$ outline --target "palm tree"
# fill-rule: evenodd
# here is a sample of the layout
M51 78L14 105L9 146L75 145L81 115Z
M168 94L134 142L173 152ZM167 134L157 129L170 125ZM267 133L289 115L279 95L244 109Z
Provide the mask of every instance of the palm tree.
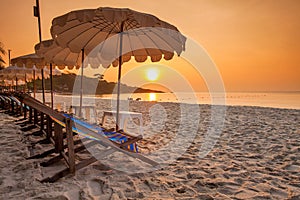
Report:
M2 59L2 55L5 55L6 53L5 48L4 50L4 46L2 42L0 42L0 69L3 69L4 67L5 62L3 58Z

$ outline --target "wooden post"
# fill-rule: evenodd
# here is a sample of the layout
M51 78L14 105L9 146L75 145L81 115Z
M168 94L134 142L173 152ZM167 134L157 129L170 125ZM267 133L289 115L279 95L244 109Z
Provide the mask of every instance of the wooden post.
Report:
M52 120L50 116L48 115L46 116L47 122L47 133L46 137L49 141L52 136Z
M11 111L14 115L15 110L14 107L14 101L11 100Z
M34 125L37 125L38 123L38 114L36 109L34 109Z
M57 153L61 153L59 152L63 151L63 137L62 126L55 122L54 123L54 134L55 148L55 152Z
M22 104L18 105L17 103L17 113L15 114L22 115L23 113L22 114L23 111Z
M75 154L74 149L73 132L72 130L73 122L70 118L66 118L66 131L67 137L68 153L68 160L70 173L75 173Z
M32 123L33 113L32 114L32 109L33 108L29 107L29 122Z
M19 113L18 113L21 117L22 113L23 115L24 109L22 102L19 106L18 111L19 109Z
M40 115L40 122L41 120L40 125L40 130L43 131L44 129L44 113L42 112L40 113L41 117Z
M23 108L24 120L26 120L27 116L27 109L25 104L24 103Z

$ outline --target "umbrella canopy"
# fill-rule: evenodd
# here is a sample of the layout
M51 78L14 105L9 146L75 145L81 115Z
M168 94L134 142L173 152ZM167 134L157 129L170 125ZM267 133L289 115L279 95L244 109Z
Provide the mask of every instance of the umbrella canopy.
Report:
M53 19L52 23L51 32L52 36L57 44L63 48L67 47L73 52L78 53L83 50L88 55L87 62L93 67L99 67L100 64L104 67L115 66L119 66L118 81L117 108L117 114L116 118L118 126L119 118L119 103L121 71L122 62L129 61L133 56L137 62L145 62L149 56L152 62L156 62L162 59L169 60L173 57L175 51L179 56L185 49L185 43L186 39L178 30L175 26L163 21L152 15L131 10L127 8L119 8L101 7L97 9L90 9L74 11Z
M32 80L34 78L33 75L34 70L35 72L35 79L40 78L42 77L41 72L41 70L34 67L30 69L29 68L21 67L13 66L9 66L0 71L0 74L4 75L8 77L13 77L17 75L19 77L25 77L25 73L26 75L26 79L28 80ZM49 77L49 70L45 70L45 76L46 78ZM59 73L58 71L57 73Z
M32 75L32 70L30 69L24 68L20 68L16 66L9 66L0 71L0 79L4 81L7 80L7 81L9 80L13 82L15 79L16 83L16 89L17 91L18 82L23 81L21 84L26 84L27 80L31 80L33 78ZM24 90L25 92L25 88L24 86Z
M50 77L51 73L50 69L46 68L44 68L44 72L45 78L49 78ZM59 76L57 75L62 75L62 72L59 70L55 68L53 69L52 70L52 75L54 75Z
M109 65L118 66L119 62L120 39L116 39L113 41L107 39L124 32L127 34L122 34L122 62L127 61L133 56L137 62L144 62L150 55L152 63L161 60L162 56L167 60L172 59L175 51L179 56L185 48L185 43L186 39L178 30L175 26L163 21L152 15L131 10L127 8L117 8L101 7L97 9L90 9L74 11L53 19L52 23L51 32L52 36L60 47L69 47L72 52L80 52L83 48L87 55L101 44L99 55L95 54L98 60L98 64L94 65L90 63L92 67L98 67L100 62L104 67L109 67ZM109 62L112 57L114 60Z
M15 86L15 91L17 91L19 83L20 84L26 84L24 75L18 74L14 75L16 74L7 74L4 73L0 74L0 80L1 86L10 86L12 90L12 86L16 85ZM28 80L27 77L26 79ZM25 91L25 86L24 89Z
M14 58L11 61L12 65L15 65L19 67L33 68L34 67L41 69L43 69L45 66L45 62L43 57L41 57L36 54L30 54L26 55Z
M15 65L19 67L34 68L38 68L43 70L41 72L42 76L42 99L43 103L45 103L45 99L44 82L44 77L43 68L45 67L45 63L44 58L41 57L35 54L27 54L29 55L24 55L19 57L13 58L11 61L12 65ZM35 96L35 88L34 90L34 98ZM35 82L34 83L35 85Z
M5 68L1 70L0 69L0 74L23 74L28 73L26 74L32 73L32 70L30 69L25 68L25 67L9 66Z
M64 48L58 45L57 44L53 39L49 39L51 40L46 40L39 43L35 45L35 51L37 55L43 57L47 65L51 63L56 66L60 69L62 70L66 68L66 66L69 70L74 68L79 69L82 62L81 58L82 58L81 52L77 53L71 52L69 48Z
M85 55L83 48L80 52L75 53L71 51L68 47L62 47L57 44L53 39L50 40L46 40L39 43L35 45L35 50L36 54L42 57L44 57L46 63L48 64L52 64L56 66L61 70L67 67L68 69L72 69L74 68L79 69L81 65L82 67L83 65L81 72L80 96L80 100L79 113L81 118L82 111L81 113L82 107L83 85L83 68L88 66L83 63Z
M23 74L18 74L4 73L0 73L0 78L2 81L9 80L23 80L24 82L25 78L25 75ZM32 78L32 76L28 75L30 76L26 75L26 80L31 80Z
M43 96L42 94L43 99L42 99L44 104L45 103L45 99L44 84L44 77L45 75L44 70L47 65L43 57L39 56L36 54L30 54L26 55L14 58L11 61L12 64L17 66L20 67L24 67L34 69L38 68L39 69L41 70L40 75L41 73L42 82L42 86ZM49 73L46 73L46 76L51 74L51 72L47 72ZM34 73L36 73L35 69L34 71ZM35 92L34 93L35 95Z
M25 81L34 79L33 78L33 69L29 69L24 67L21 68L16 66L9 66L0 71L0 74L2 78L9 79L9 80L17 78L19 80L23 80ZM37 75L37 77L41 77L40 71Z

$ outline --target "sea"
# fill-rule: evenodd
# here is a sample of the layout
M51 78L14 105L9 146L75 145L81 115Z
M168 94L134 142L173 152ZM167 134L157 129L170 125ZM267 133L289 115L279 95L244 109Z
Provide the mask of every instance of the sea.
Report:
M295 109L300 109L300 92L237 92L215 93L207 93L203 92L197 93L189 93L180 92L176 93L144 93L122 94L120 96L120 100L139 101L171 102L181 103L202 104L220 105L237 106L255 106L276 108ZM65 95L54 93L55 103L60 103L58 102L65 101L69 98L74 102L74 98L78 103L79 95ZM116 99L118 95L114 94L107 94L109 95L90 96L84 95L84 102L94 101L96 97L96 99ZM50 100L50 95L48 92L46 95L46 102ZM41 94L37 94L37 98L41 100Z

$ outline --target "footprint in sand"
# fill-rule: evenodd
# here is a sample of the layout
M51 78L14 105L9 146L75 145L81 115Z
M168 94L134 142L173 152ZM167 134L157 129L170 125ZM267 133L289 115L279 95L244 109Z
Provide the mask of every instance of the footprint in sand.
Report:
M104 194L103 187L104 186L104 182L101 180L94 179L87 182L87 184L88 190L90 195L94 197L96 196L100 196L100 195Z
M70 190L64 193L64 195L65 195L67 199L80 199L80 190L79 192L76 188L75 190Z

